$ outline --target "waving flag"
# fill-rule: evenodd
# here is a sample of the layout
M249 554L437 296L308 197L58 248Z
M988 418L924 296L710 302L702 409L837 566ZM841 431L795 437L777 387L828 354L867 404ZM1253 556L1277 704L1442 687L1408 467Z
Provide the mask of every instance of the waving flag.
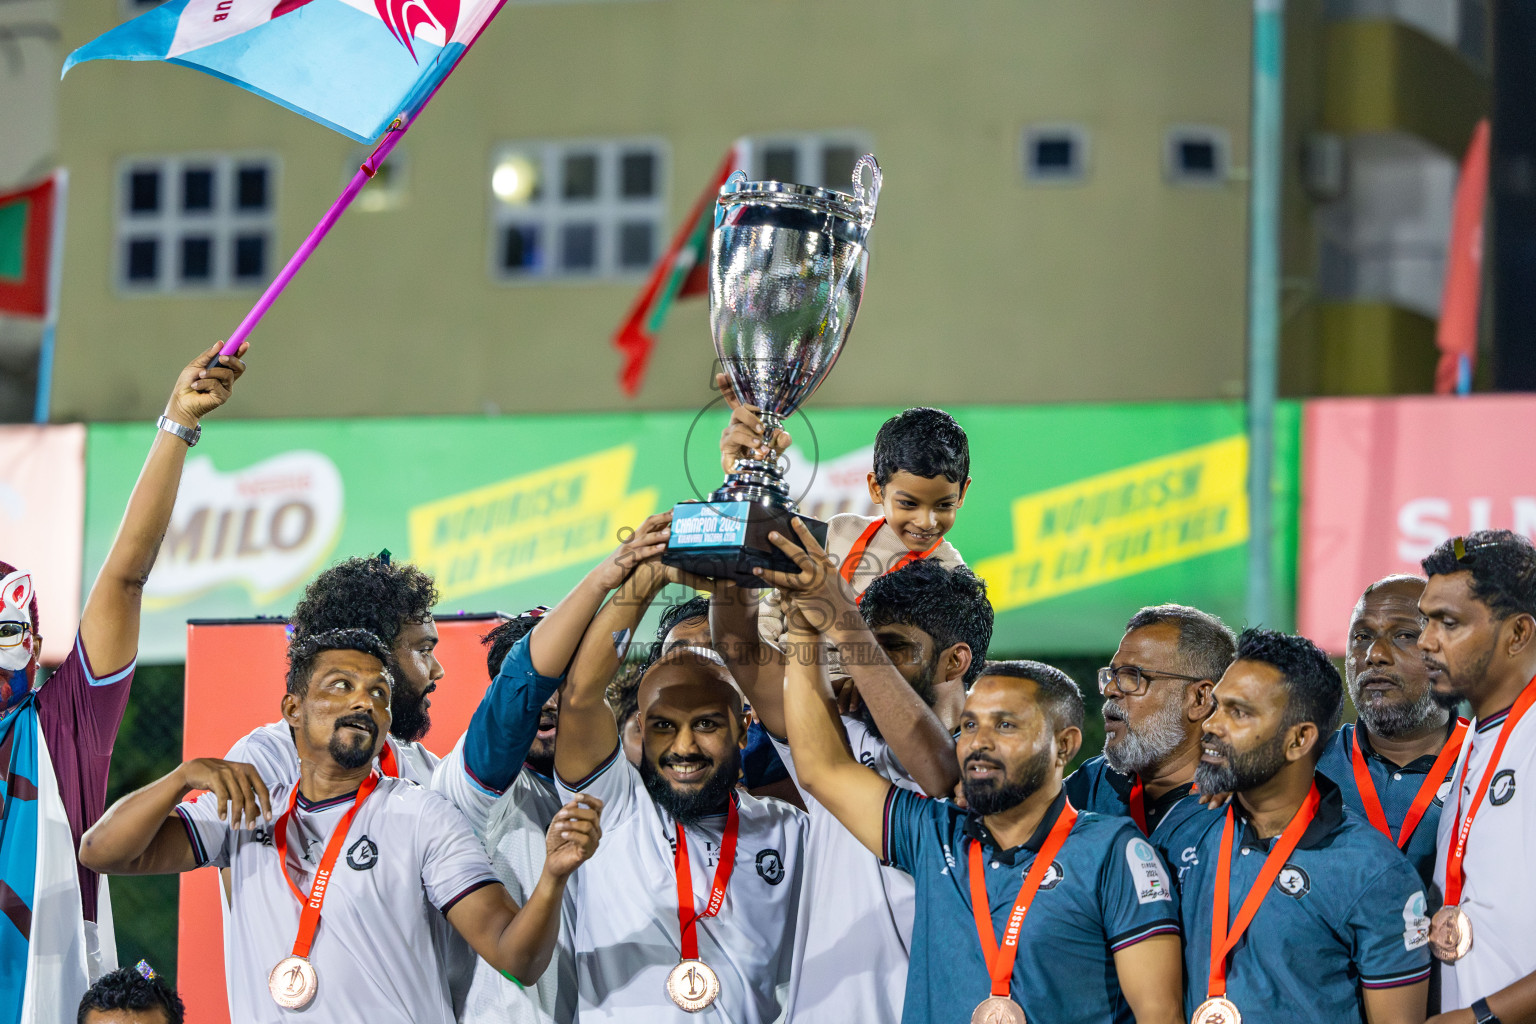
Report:
M0 313L39 317L46 315L50 256L53 240L52 222L55 215L56 182L52 177L38 184L15 192L0 194Z
M96 59L160 60L195 68L268 98L365 144L376 140L400 116L414 113L453 67L459 56L499 8L498 0L172 0L102 35L71 54L63 66L66 74L75 64Z

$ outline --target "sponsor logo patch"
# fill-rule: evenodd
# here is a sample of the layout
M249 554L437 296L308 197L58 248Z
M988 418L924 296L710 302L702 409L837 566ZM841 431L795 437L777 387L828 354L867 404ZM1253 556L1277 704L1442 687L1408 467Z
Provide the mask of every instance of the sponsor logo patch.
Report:
M1042 892L1055 888L1065 877L1064 871L1058 861L1053 861L1044 874L1039 888Z
M1279 872L1275 884L1278 889L1287 895L1299 899L1310 891L1310 878L1304 870L1294 865L1286 864Z
M1516 778L1514 769L1503 769L1496 774L1491 782L1489 792L1489 802L1495 806L1501 806L1507 803L1514 797L1516 789Z
M1168 878L1150 843L1139 836L1128 841L1125 850L1125 857L1137 889L1138 904L1147 904L1159 901L1171 901L1172 897Z
M348 848L347 855L347 863L352 869L360 871L373 869L378 859L378 846L365 834Z
M1405 949L1410 951L1424 946L1428 941L1431 921L1427 914L1426 900L1423 892L1419 891L1412 894L1406 902L1402 911L1404 926L1403 938Z

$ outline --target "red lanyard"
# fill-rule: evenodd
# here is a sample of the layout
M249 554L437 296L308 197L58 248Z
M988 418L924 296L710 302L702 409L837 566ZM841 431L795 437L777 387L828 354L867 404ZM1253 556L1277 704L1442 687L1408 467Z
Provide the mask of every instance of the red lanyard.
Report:
M379 756L381 769L384 775L394 778L399 777L398 761L391 744L386 740L384 747Z
M1145 810L1144 787L1143 781L1137 773L1130 793L1129 802L1129 812L1144 836L1149 834Z
M1231 858L1235 819L1234 807L1229 804L1221 843L1214 896L1208 998L1224 997L1226 992L1226 960L1254 918L1265 896L1316 814L1321 795L1314 782L1306 798L1271 850L1257 878L1245 898L1234 927L1228 932Z
M290 889L302 905L299 929L293 949L293 956L307 958L321 917L321 909L333 868L343 846L350 827L360 807L380 782L381 776L376 770L360 785L353 804L334 829L315 873L307 900L295 885L286 868L286 828L299 794L299 786L296 781L290 797L287 809L274 825L273 834L279 858L279 868Z
M1471 756L1470 741L1456 784L1458 797L1455 841L1447 853L1445 868L1444 905L1448 907L1459 905L1465 879L1463 862L1469 834L1475 817L1483 801L1496 770L1505 746L1519 721L1536 701L1536 679L1532 679L1524 689L1503 722L1489 762L1482 775L1472 802L1465 817L1461 817L1463 787Z
M1357 723L1353 733L1352 756L1354 778L1368 818L1375 827L1390 839L1394 839L1400 849L1405 849L1414 831L1454 763L1467 730L1466 719L1458 719L1457 723L1422 783L1402 822L1398 837L1393 836L1365 760L1360 740L1361 726Z
M887 522L883 516L866 528L850 549L839 570L841 577L851 585L856 570L862 561L867 548L874 536ZM908 550L887 572L897 571L913 561L929 557L943 541L942 534L927 550L919 553ZM862 591L856 596L856 603L862 601Z
M700 919L716 916L722 907L728 884L733 870L739 823L736 804L733 798L728 804L727 819L709 900L704 911L695 914L689 856L685 834L681 822L676 823L676 845L674 860L678 900L678 912L681 929L681 951L683 960L698 960L698 943L696 924Z
M1067 801L1025 877L1008 919L1001 947L996 943L985 879L981 843L973 838L969 846L969 870L972 907L978 933L991 980L992 996L1008 997L1021 927L1030 904L1078 816L1078 812Z

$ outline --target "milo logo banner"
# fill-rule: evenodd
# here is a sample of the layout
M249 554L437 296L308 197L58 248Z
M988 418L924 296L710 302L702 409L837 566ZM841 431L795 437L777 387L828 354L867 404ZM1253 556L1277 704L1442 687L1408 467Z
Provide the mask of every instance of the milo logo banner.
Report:
M287 614L312 576L336 560L386 549L435 575L442 597L439 613L520 609L555 602L617 542L617 532L678 501L705 496L722 482L716 445L726 417L718 405L708 411L541 417L209 422L201 442L189 455L179 501L146 591L141 658L146 662L183 660L187 619ZM1001 655L1095 653L1113 649L1124 621L1141 604L1177 600L1200 605L1240 624L1248 538L1242 408L1233 402L1194 404L952 409L971 437L973 485L949 539L988 582L997 614L994 653ZM866 487L875 431L895 409L812 410L788 424L796 440L786 476L804 511L824 518L843 511L875 514ZM88 438L84 576L88 586L105 556L154 430L138 424L92 426ZM1277 608L1293 607L1296 408L1281 407L1276 516Z

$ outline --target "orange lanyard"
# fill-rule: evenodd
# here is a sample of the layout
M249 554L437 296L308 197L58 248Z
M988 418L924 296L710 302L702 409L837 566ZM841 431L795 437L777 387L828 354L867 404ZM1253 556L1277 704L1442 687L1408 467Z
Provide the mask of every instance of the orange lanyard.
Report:
M990 903L986 888L981 843L974 838L970 842L968 854L972 909L983 953L991 980L991 995L1006 998L1010 995L1010 983L1017 954L1019 933L1028 908L1078 816L1078 812L1067 801L1024 879L1005 928L1002 945L997 945L990 912Z
M379 756L381 769L384 775L394 778L399 777L398 762L392 746L387 739Z
M381 775L374 771L360 786L352 806L334 828L313 878L308 899L301 893L286 870L286 827L295 807L299 793L299 784L295 783L287 808L274 826L273 833L279 860L279 868L290 889L302 904L299 930L293 949L293 956L307 959L321 916L321 910L332 871L353 821L363 803L379 784Z
M699 955L696 925L700 919L716 916L722 907L728 884L733 871L739 824L736 802L733 798L728 803L727 819L709 900L704 911L695 914L689 857L684 829L680 822L676 822L676 846L674 858L678 903L678 912L681 929L681 951L683 960L697 960Z
M882 516L866 528L852 546L839 571L842 578L851 585L856 570L862 561L869 544L875 535L886 523L886 519ZM908 550L887 572L897 571L913 561L929 557L944 540L940 535L928 549L920 553ZM856 597L856 602L862 601L862 591Z
M1144 786L1142 778L1137 773L1129 798L1129 807L1130 813L1143 835L1149 834L1145 809Z
M1429 771L1406 814L1397 837L1393 836L1364 757L1359 737L1361 726L1357 723L1353 733L1351 754L1355 781L1368 818L1375 827L1390 839L1394 839L1400 849L1405 849L1412 835L1441 784L1445 779L1455 761L1468 726L1466 719L1459 720Z
M1497 769L1504 748L1519 721L1536 701L1536 677L1526 686L1503 722L1488 765L1483 772L1476 793L1464 819L1461 815L1461 796L1471 756L1469 745L1456 785L1458 797L1456 839L1447 853L1445 869L1444 905L1450 907L1459 905L1465 878L1463 861L1471 827Z

